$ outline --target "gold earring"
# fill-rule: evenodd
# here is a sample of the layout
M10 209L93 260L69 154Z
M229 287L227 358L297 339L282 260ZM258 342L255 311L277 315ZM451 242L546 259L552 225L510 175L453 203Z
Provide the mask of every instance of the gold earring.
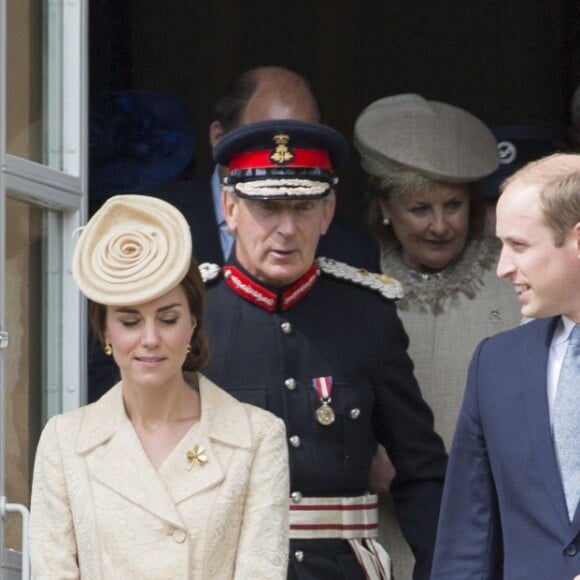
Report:
M191 354L192 350L192 345L190 344L188 344L186 349L188 354Z
M104 354L108 356L111 356L113 351L111 346L110 343L108 343L104 346L103 350Z

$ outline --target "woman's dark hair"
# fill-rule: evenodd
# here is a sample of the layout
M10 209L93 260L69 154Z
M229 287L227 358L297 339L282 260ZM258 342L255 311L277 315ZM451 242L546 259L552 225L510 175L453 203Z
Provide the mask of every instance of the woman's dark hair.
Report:
M196 318L196 326L191 343L191 351L186 358L182 367L184 371L191 372L197 371L203 368L209 359L209 345L203 327L205 303L205 287L196 260L192 258L189 270L184 278L180 283L185 292L191 314ZM105 335L107 306L89 300L89 317L94 333L104 347L105 344Z

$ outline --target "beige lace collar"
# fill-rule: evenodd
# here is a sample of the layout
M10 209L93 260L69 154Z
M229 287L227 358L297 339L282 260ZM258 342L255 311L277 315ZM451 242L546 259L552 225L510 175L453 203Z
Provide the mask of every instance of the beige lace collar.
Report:
M441 271L433 274L421 274L410 269L403 261L399 247L387 248L382 247L381 264L382 272L396 279L402 284L405 296L396 303L401 311L416 310L438 314L443 312L446 299L451 296L460 293L470 298L474 297L482 286L484 273L495 266L500 246L498 241L492 238L486 238L471 241L466 247L458 260Z

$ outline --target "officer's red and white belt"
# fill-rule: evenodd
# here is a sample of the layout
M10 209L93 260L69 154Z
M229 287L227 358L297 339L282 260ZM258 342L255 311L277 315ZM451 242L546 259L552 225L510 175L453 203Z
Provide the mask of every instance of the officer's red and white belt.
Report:
M372 494L355 497L303 497L299 494L292 494L290 505L290 539L342 539L348 541L361 567L369 580L391 580L391 561L389 555L375 539L378 535L378 497Z
M374 538L378 536L378 499L376 495L367 495L355 497L302 497L297 494L293 494L290 501L290 539L326 539L335 538L342 539L365 538Z

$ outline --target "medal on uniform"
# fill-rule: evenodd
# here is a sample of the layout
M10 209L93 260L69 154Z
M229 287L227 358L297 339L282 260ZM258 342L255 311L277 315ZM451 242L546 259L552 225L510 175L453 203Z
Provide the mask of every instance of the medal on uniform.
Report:
M317 408L315 412L316 419L322 426L330 426L335 420L335 415L334 411L330 405L332 389L332 376L327 376L325 377L317 377L312 380L312 387L316 392L321 402L321 406Z

